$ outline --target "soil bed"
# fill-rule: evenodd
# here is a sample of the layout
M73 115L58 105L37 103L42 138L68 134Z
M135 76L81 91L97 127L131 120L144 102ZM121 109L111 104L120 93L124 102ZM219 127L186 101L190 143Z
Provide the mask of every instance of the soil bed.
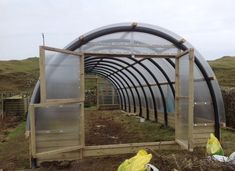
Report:
M140 142L163 141L174 140L174 130L170 128L165 128L160 124L149 121L147 121L140 123L139 119L135 116L129 116L120 111L103 111L85 110L85 117L86 145L97 145L112 144L127 143ZM153 156L151 163L157 167L160 171L179 170L187 171L200 170L207 170L230 171L235 170L235 166L230 165L227 163L222 163L209 160L205 153L205 148L197 148L191 153L187 151L176 151L172 150L162 151L152 151L148 150ZM0 134L4 134L4 142L0 143L0 169L8 170L27 169L29 168L28 141L24 138L25 122L21 122L14 130L13 128L20 122L12 118L8 118L7 122L1 125ZM136 154L127 154L125 155L119 155L103 157L93 157L85 158L82 160L67 162L69 161L57 162L44 162L40 168L34 170L68 170L91 171L96 171L100 170L105 171L115 171L123 161L135 155ZM227 148L223 148L228 156L234 149L234 145L228 146L229 144L234 143L235 137L235 133L227 130L222 130L222 142L227 143Z

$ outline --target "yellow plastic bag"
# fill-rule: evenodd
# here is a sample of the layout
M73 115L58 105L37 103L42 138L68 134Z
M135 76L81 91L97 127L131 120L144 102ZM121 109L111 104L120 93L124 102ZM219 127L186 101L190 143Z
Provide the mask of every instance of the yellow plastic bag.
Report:
M214 154L219 155L224 155L224 152L219 141L218 140L214 135L212 132L210 135L210 138L208 139L206 149L207 147L207 153L210 155L216 155Z
M152 157L152 154L148 154L145 150L139 150L139 152L133 157L124 161L118 168L118 171L146 171L146 164L148 164Z

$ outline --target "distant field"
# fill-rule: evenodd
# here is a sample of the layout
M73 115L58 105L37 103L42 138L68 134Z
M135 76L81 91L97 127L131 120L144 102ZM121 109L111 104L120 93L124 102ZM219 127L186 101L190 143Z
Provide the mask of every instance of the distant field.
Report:
M219 82L220 86L222 86L235 87L235 57L223 57L213 61L208 61L213 70L214 71L217 78Z
M39 77L39 72L38 61L39 61L37 57L33 57L35 58L30 58L23 60L0 61L0 91L31 91ZM215 73L220 85L223 86L235 87L235 57L222 57L222 58L212 61L208 61ZM93 84L89 83L91 82L86 82L87 86L91 88Z

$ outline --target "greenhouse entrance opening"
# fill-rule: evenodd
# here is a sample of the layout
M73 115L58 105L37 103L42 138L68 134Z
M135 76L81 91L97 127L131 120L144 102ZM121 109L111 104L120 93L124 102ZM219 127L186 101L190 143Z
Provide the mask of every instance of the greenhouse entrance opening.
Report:
M69 160L80 159L84 157L95 156L120 154L133 153L141 148L162 149L169 149L182 147L189 150L193 149L193 104L194 99L193 92L194 49L190 49L185 51L180 51L176 54L171 54L157 53L153 54L123 53L106 53L84 52L76 52L67 50L41 46L40 51L40 103L30 105L30 114L31 136L30 142L32 157L39 163L44 161L57 160ZM85 92L85 64L87 68L91 67L84 62L86 58L90 56L116 58L123 58L130 57L138 60L142 60L154 58L169 58L174 59L176 64L175 77L175 113L173 117L175 118L175 141L148 142L120 144L95 145L89 146L85 144L85 116L84 112ZM138 114L142 111L149 111L143 107L139 109L132 109L133 106L125 105L121 100L120 96L125 95L118 94L116 101L119 101L119 107L127 113L133 111ZM98 94L104 90L97 91L99 86L96 85L94 93ZM100 107L100 95L96 102ZM105 78L104 73L99 75ZM125 87L118 87L123 89ZM123 66L127 68L129 66Z

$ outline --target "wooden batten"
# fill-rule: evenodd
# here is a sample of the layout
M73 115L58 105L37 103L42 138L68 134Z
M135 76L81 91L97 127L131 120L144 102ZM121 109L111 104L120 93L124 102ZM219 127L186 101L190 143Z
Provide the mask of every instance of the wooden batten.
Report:
M122 154L135 153L139 150L142 149L161 150L175 150L180 149L179 145L174 141L165 141L161 142L153 142L139 143L121 144L106 145L92 146L86 146L84 150L84 155L85 157L96 156L104 156L109 155Z
M189 97L188 112L188 148L191 152L193 149L193 132L194 114L194 49L189 49L189 70L188 87L189 85L188 93Z
M33 106L31 104L29 107L30 124L30 136L31 140L30 138L31 150L32 156L35 156L36 152L36 136L35 131L36 133L35 128L35 111Z
M45 70L45 50L41 45L40 47L40 55L39 62L40 76L39 81L40 79L40 92L41 102L44 103L46 102L46 85Z
M139 143L119 144L105 145L89 146L85 146L82 150L83 157L104 156L114 155L121 154L126 154L135 153L139 150L141 149L162 150L179 150L180 146L174 141L165 141L161 142L151 142ZM56 161L65 160L72 160L81 159L81 149L79 149L83 146L76 146L74 147L69 147L51 151L52 152L44 152L36 154L37 158L39 159L38 163L45 161L53 161L58 160Z

